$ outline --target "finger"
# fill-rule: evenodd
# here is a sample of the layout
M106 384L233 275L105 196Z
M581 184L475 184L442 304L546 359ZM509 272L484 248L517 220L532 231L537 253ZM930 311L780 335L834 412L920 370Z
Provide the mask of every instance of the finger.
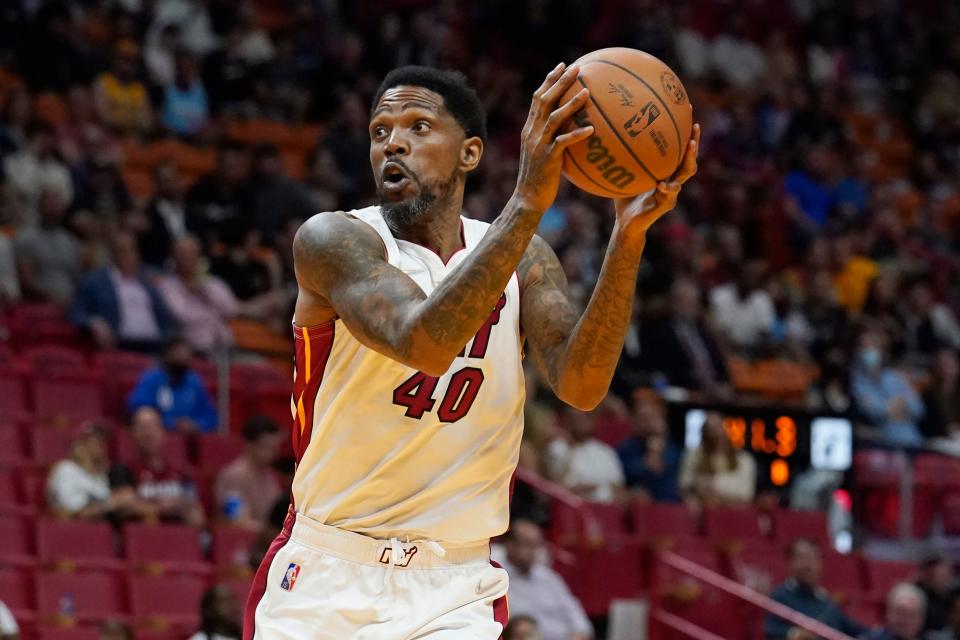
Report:
M561 61L553 70L549 72L540 86L534 93L534 97L540 97L546 92L548 88L552 86L560 76L565 68L566 64Z
M576 64L571 64L553 84L542 95L542 104L549 109L552 109L555 104L576 80L580 67Z
M589 97L589 89L583 88L580 92L560 107L551 113L547 121L544 133L545 136L552 136L560 126L564 123L583 107Z
M673 178L682 184L689 180L697 171L697 160L699 151L700 133L701 130L699 124L695 124L693 130L693 135L689 142L680 167Z
M554 149L561 151L566 148L581 141L585 140L593 134L594 130L593 125L588 125L560 135L555 140L553 144Z
M679 193L681 188L681 183L678 181L669 181L671 182L660 181L657 185L657 191L662 194L667 195L672 194Z

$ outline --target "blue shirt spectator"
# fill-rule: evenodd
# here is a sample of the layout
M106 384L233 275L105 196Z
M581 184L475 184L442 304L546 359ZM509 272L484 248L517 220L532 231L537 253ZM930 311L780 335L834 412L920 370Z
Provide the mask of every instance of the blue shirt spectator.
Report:
M200 376L188 368L192 354L188 344L180 338L171 341L165 350L163 365L144 372L130 396L128 402L128 410L132 413L140 407L147 406L155 408L162 416L165 428L187 432L215 432L219 424L217 411Z
M641 395L635 400L633 421L634 433L618 446L617 453L621 461L627 486L631 491L656 502L680 502L678 483L681 451L668 437L664 409L658 397Z
M200 133L205 126L209 116L209 105L206 90L199 79L196 62L188 54L179 54L176 61L176 76L174 82L166 86L164 90L161 118L164 126L174 133L181 135L192 135Z
M917 426L925 411L921 397L902 374L892 368L884 367L883 337L871 328L861 334L860 345L853 371L852 380L853 397L859 409L879 430L881 438L889 444L899 446L919 446L923 439Z

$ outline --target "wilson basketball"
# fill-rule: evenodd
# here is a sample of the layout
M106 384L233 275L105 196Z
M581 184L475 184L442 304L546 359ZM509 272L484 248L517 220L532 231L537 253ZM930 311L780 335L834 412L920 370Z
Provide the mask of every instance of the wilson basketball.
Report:
M641 51L628 48L608 48L591 52L576 61L581 67L577 79L559 103L565 103L584 87L590 89L588 104L573 117L578 126L593 125L594 131L590 138L565 149L563 174L576 186L592 194L610 198L632 196L653 189L659 181L669 178L679 166L692 132L692 107L685 88L675 73L659 59Z

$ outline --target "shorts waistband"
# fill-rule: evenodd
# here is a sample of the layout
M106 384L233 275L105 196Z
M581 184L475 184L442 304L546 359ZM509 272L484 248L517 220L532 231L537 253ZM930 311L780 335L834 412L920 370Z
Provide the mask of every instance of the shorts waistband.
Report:
M489 543L464 546L442 545L434 541L424 540L403 541L396 539L382 540L323 524L297 512L290 537L294 541L322 552L326 552L346 560L368 565L387 567L393 566L397 569L427 569L489 563Z

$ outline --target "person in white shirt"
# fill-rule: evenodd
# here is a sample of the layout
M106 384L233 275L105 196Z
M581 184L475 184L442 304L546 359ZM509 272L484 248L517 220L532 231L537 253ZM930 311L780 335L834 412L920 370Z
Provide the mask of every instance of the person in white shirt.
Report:
M736 282L714 288L710 293L710 305L712 315L717 326L732 344L739 348L750 349L759 347L767 340L773 331L776 318L774 304L768 292L762 288L767 265L761 260L751 260L744 265L739 274Z
M543 640L587 640L593 637L592 627L580 603L571 593L561 577L553 570L537 560L542 555L544 540L540 527L528 520L519 519L514 521L506 536L506 556L503 566L510 578L508 594L511 618L527 615L535 620Z
M560 412L560 420L568 438L556 438L547 447L547 463L549 475L570 490L589 501L606 503L619 502L624 496L625 480L621 461L613 448L592 437L595 426L594 416L565 405Z
M679 484L682 498L691 507L737 506L752 503L756 489L756 462L750 454L734 448L723 427L722 417L714 412L709 412L702 427L702 440L698 447L685 453L681 463Z
M224 584L216 584L205 592L201 602L201 629L191 636L189 640L240 640L241 634L241 614L237 594L228 586Z
M19 627L13 615L8 607L0 600L0 640L19 640Z

